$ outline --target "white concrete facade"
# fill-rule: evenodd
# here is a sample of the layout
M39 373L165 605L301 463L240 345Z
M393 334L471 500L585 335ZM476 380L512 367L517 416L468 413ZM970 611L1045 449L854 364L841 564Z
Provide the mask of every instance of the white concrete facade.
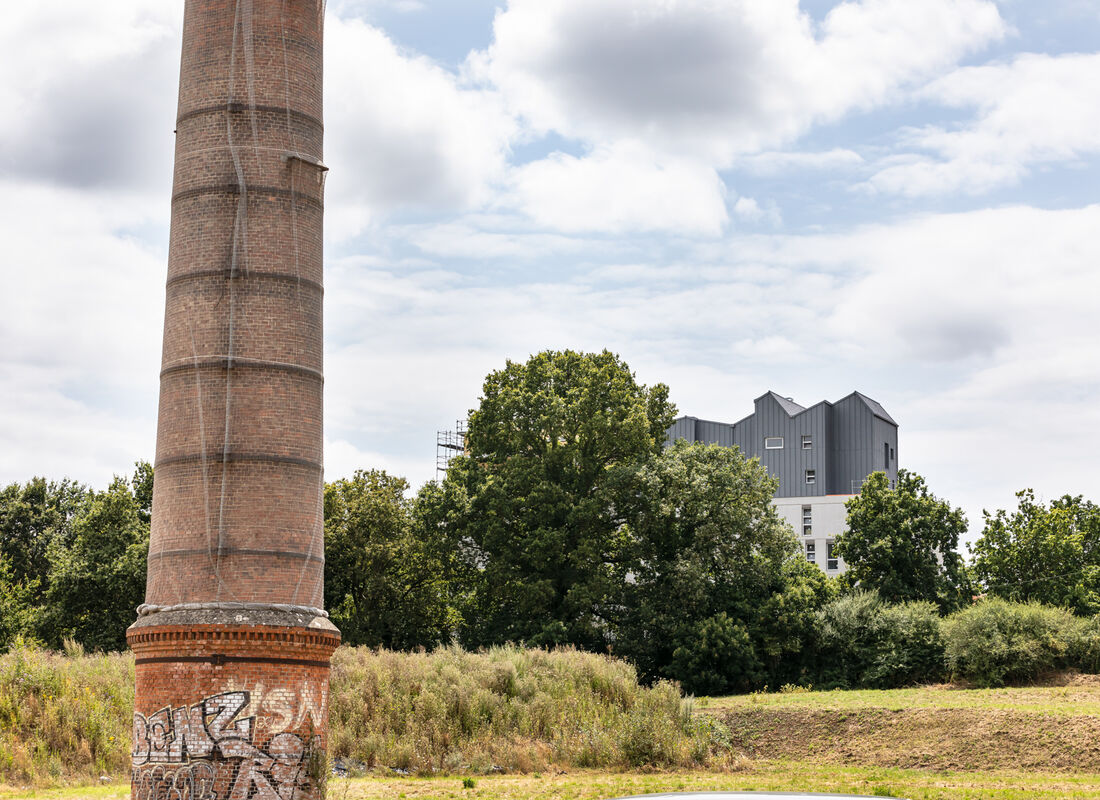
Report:
M846 530L846 504L855 494L800 497L778 497L772 500L780 517L790 524L799 540L805 557L831 576L845 572L846 564L832 552L832 546L838 536Z

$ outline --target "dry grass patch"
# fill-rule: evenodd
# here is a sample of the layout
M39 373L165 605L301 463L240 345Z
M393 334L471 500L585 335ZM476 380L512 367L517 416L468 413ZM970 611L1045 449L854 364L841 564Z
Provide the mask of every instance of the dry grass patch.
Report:
M805 791L905 797L914 800L1031 800L1035 798L1095 799L1100 796L1100 774L1072 775L1013 771L970 773L940 773L918 770L825 766L806 761L743 762L739 771L715 772L679 771L642 774L586 771L555 775L501 776L479 778L474 789L465 788L460 777L411 779L374 777L331 782L328 800L551 800L594 800L657 792L731 790L752 791Z

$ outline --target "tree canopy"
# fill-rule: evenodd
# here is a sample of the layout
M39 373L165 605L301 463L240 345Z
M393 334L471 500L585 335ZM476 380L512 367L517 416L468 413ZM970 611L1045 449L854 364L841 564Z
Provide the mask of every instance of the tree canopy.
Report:
M456 623L449 595L451 549L439 542L438 531L421 524L416 504L405 497L409 488L405 479L377 470L357 471L353 477L325 485L325 603L346 644L406 649L421 646L430 647L449 642Z
M801 650L801 623L824 599L825 575L805 562L791 528L780 520L771 502L777 484L755 460L746 460L738 449L678 441L643 465L633 477L627 525L622 532L630 577L620 582L619 602L614 605L615 633L614 652L629 658L646 678L670 677L680 680L691 692L720 693L756 686L776 674L782 656Z
M974 556L973 573L981 588L989 594L1018 602L1036 602L1068 608L1081 615L1100 613L1100 508L1079 496L1064 496L1046 504L1037 501L1031 488L1017 493L1018 507L1012 513L1002 510L985 514L985 522L982 534L973 547Z
M968 529L964 512L931 494L923 478L902 468L898 473L895 489L891 488L885 472L874 472L863 485L860 494L848 501L847 531L836 539L836 551L849 568L841 579L848 585L875 592L886 602L931 601L943 611L950 611L969 599L968 581L962 560L957 551L959 537Z
M638 383L627 365L613 353L547 352L536 354L524 363L511 362L486 377L480 406L468 416L467 453L453 460L445 481L454 540L462 543L472 584L466 609L464 639L473 646L512 640L543 645L570 643L590 649L603 649L610 643L601 605L628 555L622 533L627 477L659 453L675 412L663 383L649 388Z

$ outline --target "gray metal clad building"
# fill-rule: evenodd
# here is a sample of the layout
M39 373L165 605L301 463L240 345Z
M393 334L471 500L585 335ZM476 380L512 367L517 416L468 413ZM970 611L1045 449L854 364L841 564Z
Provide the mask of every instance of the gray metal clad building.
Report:
M679 439L739 448L748 457L756 457L779 482L775 504L780 513L803 539L807 557L830 572L844 570L844 565L832 553L833 538L844 530L844 503L860 490L863 481L874 471L884 471L893 486L897 476L897 424L879 403L856 391L833 404L825 400L808 408L771 391L754 400L754 413L732 424L687 417L677 418L667 432L667 444Z

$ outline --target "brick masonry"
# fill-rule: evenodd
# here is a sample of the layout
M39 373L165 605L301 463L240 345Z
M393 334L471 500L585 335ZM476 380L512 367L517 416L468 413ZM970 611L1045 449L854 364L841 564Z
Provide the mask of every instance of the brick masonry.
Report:
M323 604L322 303L323 128L322 121L322 0L186 0L184 21L151 541L146 592L147 612L127 632L137 662L132 793L135 800L169 797L190 800L285 800L323 796L329 660L340 634L317 609Z

